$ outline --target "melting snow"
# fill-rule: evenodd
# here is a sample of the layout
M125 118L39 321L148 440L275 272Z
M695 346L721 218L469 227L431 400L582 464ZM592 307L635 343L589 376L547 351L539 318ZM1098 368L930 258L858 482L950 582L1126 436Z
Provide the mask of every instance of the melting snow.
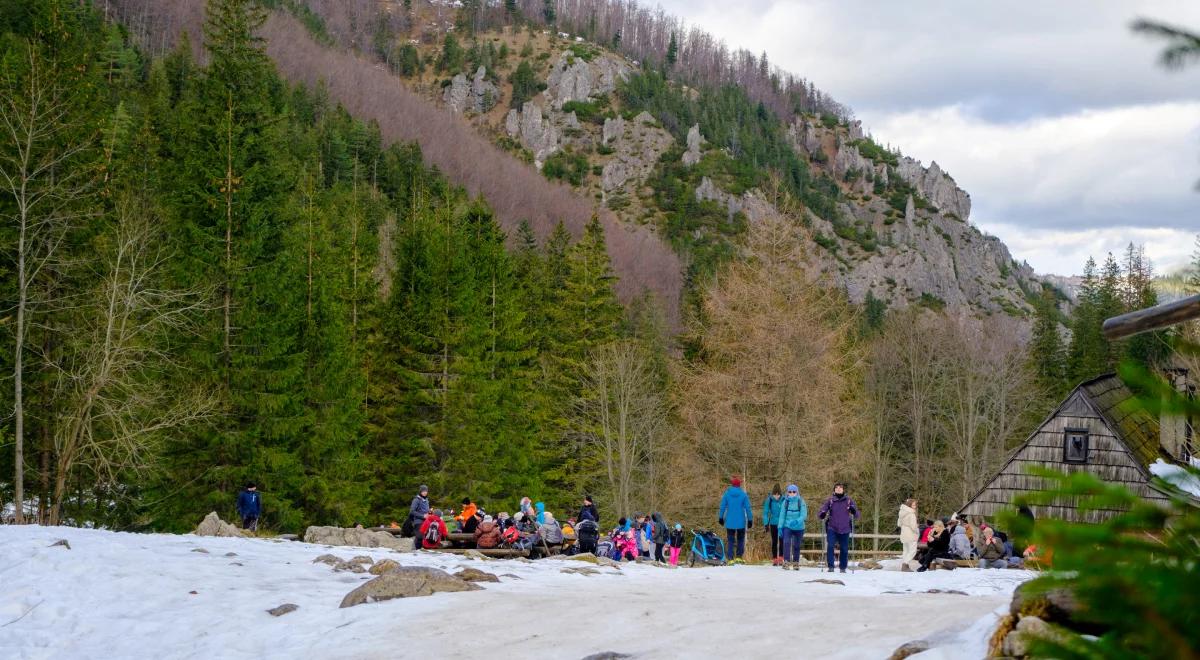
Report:
M569 561L478 560L441 553L407 553L268 540L125 533L68 528L2 526L0 536L0 658L223 658L303 657L320 658L474 658L516 654L524 657L576 659L607 650L645 658L763 657L781 652L800 657L843 658L886 657L903 642L926 638L938 646L921 657L964 658L983 656L987 634L1018 584L1032 576L1025 571L966 569L912 573L877 570L831 575L814 568L791 571L752 565L674 570L646 565L623 565L621 570L599 567L600 575L564 574L560 569L590 565ZM502 576L500 584L481 584L485 591L445 594L339 608L342 597L371 576L335 572L311 560L328 552L346 558L361 554L454 571L467 565ZM265 611L287 602L300 608L275 619ZM822 577L842 580L845 586L808 582ZM57 539L68 539L71 549L51 546ZM966 593L924 593L932 588Z

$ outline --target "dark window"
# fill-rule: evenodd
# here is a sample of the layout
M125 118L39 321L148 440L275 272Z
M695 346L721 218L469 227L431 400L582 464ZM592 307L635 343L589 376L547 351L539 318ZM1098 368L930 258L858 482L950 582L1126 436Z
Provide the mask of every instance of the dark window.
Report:
M1088 431L1083 429L1066 429L1064 436L1064 461L1070 463L1086 463L1088 460L1088 450L1089 440Z

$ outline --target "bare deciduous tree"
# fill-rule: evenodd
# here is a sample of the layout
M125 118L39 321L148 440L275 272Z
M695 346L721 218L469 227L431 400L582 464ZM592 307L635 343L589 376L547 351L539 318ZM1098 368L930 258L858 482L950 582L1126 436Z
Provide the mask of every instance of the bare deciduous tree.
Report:
M667 427L667 406L665 393L659 389L653 362L654 357L637 341L621 340L598 347L585 363L583 378L585 396L580 399L576 413L577 425L583 436L589 440L607 478L607 494L620 515L630 515L635 504L635 491L652 475L646 474L661 446Z
M13 331L14 496L17 523L24 523L24 452L25 430L24 387L25 352L31 320L37 303L33 294L42 276L50 270L68 233L79 218L78 201L90 186L84 169L76 165L91 146L90 139L72 134L79 127L73 115L74 102L66 85L59 82L60 71L31 45L25 43L20 54L21 64L5 70L4 78L0 83L0 187L12 205L2 205L4 222L13 229L16 238L11 253L17 285Z
M56 398L60 403L54 417L55 481L50 524L60 524L68 479L82 470L98 483L115 483L121 472L141 470L151 466L161 434L208 417L215 410L215 399L182 386L182 373L166 346L168 334L185 331L209 302L200 292L163 289L158 282L166 256L159 247L153 228L155 223L147 210L125 202L118 209L116 226L101 259L102 267L94 293L72 311L81 324L69 337L59 362L52 365L57 375Z

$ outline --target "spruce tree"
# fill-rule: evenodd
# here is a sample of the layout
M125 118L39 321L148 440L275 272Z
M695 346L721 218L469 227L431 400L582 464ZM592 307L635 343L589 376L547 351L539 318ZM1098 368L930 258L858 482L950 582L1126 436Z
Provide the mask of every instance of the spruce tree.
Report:
M1035 306L1035 321L1029 346L1030 358L1040 386L1052 398L1057 398L1066 387L1065 360L1065 352L1062 337L1059 330L1056 301L1051 289L1045 287Z

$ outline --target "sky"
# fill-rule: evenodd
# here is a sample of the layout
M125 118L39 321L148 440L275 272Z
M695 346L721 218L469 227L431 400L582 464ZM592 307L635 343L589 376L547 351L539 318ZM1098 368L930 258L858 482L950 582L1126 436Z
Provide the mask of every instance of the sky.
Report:
M1027 260L1039 273L1079 274L1089 255L1101 262L1108 251L1119 252L1130 242L1144 245L1158 272L1175 270L1191 260L1200 222L1200 62L1183 71L1167 71L1156 61L1164 43L1132 32L1128 25L1140 16L1200 31L1200 2L1193 0L1070 0L973 3L921 0L900 3L892 0L660 0L664 9L718 36L731 46L766 52L772 63L806 78L850 108L876 139L928 164L935 160L972 196L972 223L1004 240L1017 260Z

